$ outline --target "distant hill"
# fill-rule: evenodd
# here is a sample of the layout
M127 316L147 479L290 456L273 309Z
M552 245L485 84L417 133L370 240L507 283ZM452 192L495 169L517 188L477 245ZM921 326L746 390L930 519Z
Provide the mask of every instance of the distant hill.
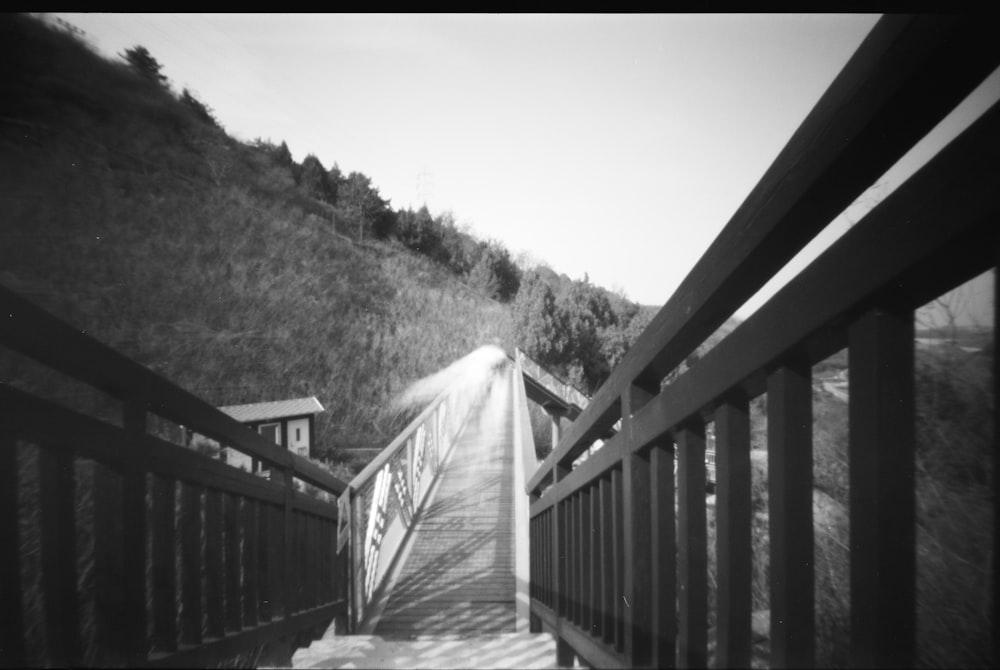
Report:
M318 443L325 449L384 446L400 426L382 415L381 408L408 384L488 342L512 349L511 308L468 288L444 267L392 240L355 239L338 209L297 190L290 168L276 163L268 145L240 144L169 91L143 78L125 64L101 59L73 37L23 16L0 16L0 188L4 201L0 239L0 283L216 405L316 395L326 408L317 423ZM73 400L71 391L15 360L0 358L0 379Z
M654 313L604 289L544 268L517 268L500 243L477 240L444 216L392 209L365 175L324 167L314 155L296 163L284 143L230 138L208 105L187 91L176 92L160 74L156 57L137 45L115 60L101 58L69 31L23 15L0 15L0 190L4 203L0 233L0 283L217 406L315 395L327 409L317 420L317 445L330 456L385 446L404 420L381 411L407 385L488 342L537 356L547 342L556 343L538 359L588 393L595 390ZM80 390L14 357L0 358L0 379L72 404L82 402ZM537 302L528 284L552 294L552 303Z

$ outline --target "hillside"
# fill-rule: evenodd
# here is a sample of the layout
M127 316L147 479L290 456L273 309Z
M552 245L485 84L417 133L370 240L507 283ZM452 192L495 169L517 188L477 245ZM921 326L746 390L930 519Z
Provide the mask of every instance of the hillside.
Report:
M443 267L391 240L355 240L336 225L338 210L289 188L265 147L241 144L195 114L167 92L136 76L125 64L104 61L71 37L19 16L0 17L0 190L4 195L3 223L0 227L0 283L216 405L316 395L328 410L318 418L318 442L324 450L385 445L399 426L382 415L380 408L406 385L488 342L512 348L510 308L467 288ZM0 358L2 379L56 396L71 405L77 392L8 356Z
M595 285L558 274L546 267L518 267L500 242L476 239L446 214L394 209L364 173L342 174L336 164L327 169L312 153L296 163L285 144L259 139L247 143L230 137L209 106L186 91L173 91L154 56L137 44L113 61L98 56L72 32L26 16L0 16L0 180L5 204L0 236L0 283L213 404L224 405L315 395L327 410L318 418L314 457L343 461L347 452L384 447L406 418L383 413L393 397L407 385L487 343L520 348L587 393L593 393L655 312ZM62 379L11 356L0 359L0 379L113 419L117 409Z

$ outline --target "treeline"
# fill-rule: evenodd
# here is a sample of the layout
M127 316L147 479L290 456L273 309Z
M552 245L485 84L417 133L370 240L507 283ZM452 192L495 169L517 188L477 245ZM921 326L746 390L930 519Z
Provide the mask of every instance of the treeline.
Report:
M502 242L481 240L457 224L449 212L434 217L426 207L395 210L367 175L356 170L345 175L336 162L328 168L311 152L299 163L295 161L286 143L259 139L242 146L221 132L219 140L204 147L210 176L218 183L226 181L252 182L272 195L288 198L291 193L299 205L330 221L336 230L358 241L373 239L397 243L445 267L462 282L489 298L512 305L517 345L531 357L584 392L593 394L656 312L653 308L643 308L621 295L591 284L588 277L576 281L545 266L519 266ZM171 85L160 73L161 65L143 46L136 46L121 55L131 68L143 78L168 91ZM211 109L186 89L177 97L201 122L222 130Z

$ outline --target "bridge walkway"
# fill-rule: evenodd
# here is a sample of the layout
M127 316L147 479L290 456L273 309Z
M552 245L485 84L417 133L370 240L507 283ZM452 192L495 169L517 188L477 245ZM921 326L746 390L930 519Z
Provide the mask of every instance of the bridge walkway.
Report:
M390 577L384 606L361 629L375 634L335 635L332 629L322 638L294 655L294 667L463 668L556 668L555 642L551 635L517 632L515 605L513 482L513 398L512 375L509 371L497 378L479 412L467 426L442 471L424 511L401 554L396 574Z

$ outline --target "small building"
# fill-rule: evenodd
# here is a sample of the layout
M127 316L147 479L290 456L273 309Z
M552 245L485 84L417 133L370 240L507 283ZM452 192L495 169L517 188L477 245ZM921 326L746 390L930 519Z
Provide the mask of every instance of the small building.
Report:
M297 399L263 402L220 407L219 410L278 444L304 457L313 455L313 437L315 433L315 415L325 410L316 397L306 397ZM222 448L219 458L230 464L252 472L260 471L259 464L249 456L229 448Z

